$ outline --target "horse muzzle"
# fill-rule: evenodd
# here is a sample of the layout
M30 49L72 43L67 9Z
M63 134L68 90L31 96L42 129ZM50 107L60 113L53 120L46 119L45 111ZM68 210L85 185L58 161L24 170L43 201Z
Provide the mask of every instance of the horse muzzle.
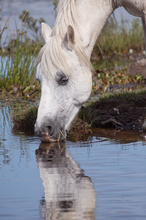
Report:
M66 137L66 131L64 131L64 129L58 127L54 128L56 127L52 128L54 127L49 125L45 126L45 125L40 128L35 125L35 131L34 131L36 136L38 136L42 142L51 142L64 141Z

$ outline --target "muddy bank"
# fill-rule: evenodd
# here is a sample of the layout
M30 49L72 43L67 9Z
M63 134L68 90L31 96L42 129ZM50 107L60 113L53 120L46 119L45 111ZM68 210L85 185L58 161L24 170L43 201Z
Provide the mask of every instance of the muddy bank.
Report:
M83 107L82 108L80 114L79 114L81 119L85 119L84 121L89 124L92 127L100 128L104 127L109 128L120 129L130 131L136 131L141 130L144 119L146 116L146 94L136 94L134 95L129 93L126 94L117 96L112 96L108 98L105 98L92 104L88 107L87 108Z

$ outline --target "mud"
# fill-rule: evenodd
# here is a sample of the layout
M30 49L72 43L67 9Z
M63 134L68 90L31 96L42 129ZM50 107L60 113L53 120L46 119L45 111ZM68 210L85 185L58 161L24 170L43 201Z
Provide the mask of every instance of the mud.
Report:
M136 131L141 130L142 125L146 116L146 94L138 94L137 96L130 98L132 97L124 97L118 98L112 97L108 99L101 100L94 103L90 106L86 108L82 106L82 109L80 113L80 118L83 119L85 118L85 122L91 125L92 127L101 128L105 127L108 128L120 129L130 131Z

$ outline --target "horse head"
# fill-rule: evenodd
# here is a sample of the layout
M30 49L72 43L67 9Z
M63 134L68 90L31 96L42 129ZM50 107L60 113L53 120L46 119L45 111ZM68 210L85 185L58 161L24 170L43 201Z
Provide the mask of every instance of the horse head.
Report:
M80 108L88 99L90 95L92 86L92 76L90 62L84 52L75 35L75 32L72 26L68 26L63 38L58 35L53 34L53 32L48 25L42 23L42 34L44 39L46 43L39 53L38 58L38 63L36 73L36 77L39 81L41 85L41 98L38 110L37 118L35 126L35 133L39 136L42 141L46 142L50 141L63 140L66 136L66 134L70 127L71 123L78 112Z

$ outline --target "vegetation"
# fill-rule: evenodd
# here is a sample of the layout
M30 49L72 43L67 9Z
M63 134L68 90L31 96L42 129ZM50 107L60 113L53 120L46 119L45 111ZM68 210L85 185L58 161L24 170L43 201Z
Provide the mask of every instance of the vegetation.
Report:
M57 8L58 0L53 0L53 2L55 9Z
M94 49L94 53L100 55L101 53L105 55L124 54L130 53L131 48L133 53L135 52L136 53L144 51L144 36L143 29L141 21L141 19L137 18L132 21L132 24L130 30L129 28L125 21L121 17L121 25L119 26L113 17L111 17L106 24L96 44Z
M35 73L35 62L36 56L42 45L42 40L40 40L40 25L43 19L37 20L32 18L27 11L23 11L23 13L20 17L23 24L22 29L17 29L13 35L11 35L6 46L2 46L2 41L4 32L7 28L7 22L1 31L0 29L0 46L1 44L0 53L0 92L5 92L5 91L13 93L14 90L18 91L19 89L19 94L24 95L29 92L39 89L39 83L36 81L34 71ZM32 35L29 38L29 30Z
M107 100L107 99L109 100L115 98L121 100L122 103L122 101L126 103L124 104L129 104L130 100L134 99L138 99L138 97L142 95L146 95L146 88L142 88L144 89L138 89L131 91L127 91L111 92L103 94L99 97L99 101L101 102L101 101L103 102Z
M14 130L19 130L23 131L27 133L33 133L34 131L34 125L36 120L37 114L38 106L32 106L34 107L27 106L27 108L24 108L24 109L20 111L16 111L13 117L14 126Z

